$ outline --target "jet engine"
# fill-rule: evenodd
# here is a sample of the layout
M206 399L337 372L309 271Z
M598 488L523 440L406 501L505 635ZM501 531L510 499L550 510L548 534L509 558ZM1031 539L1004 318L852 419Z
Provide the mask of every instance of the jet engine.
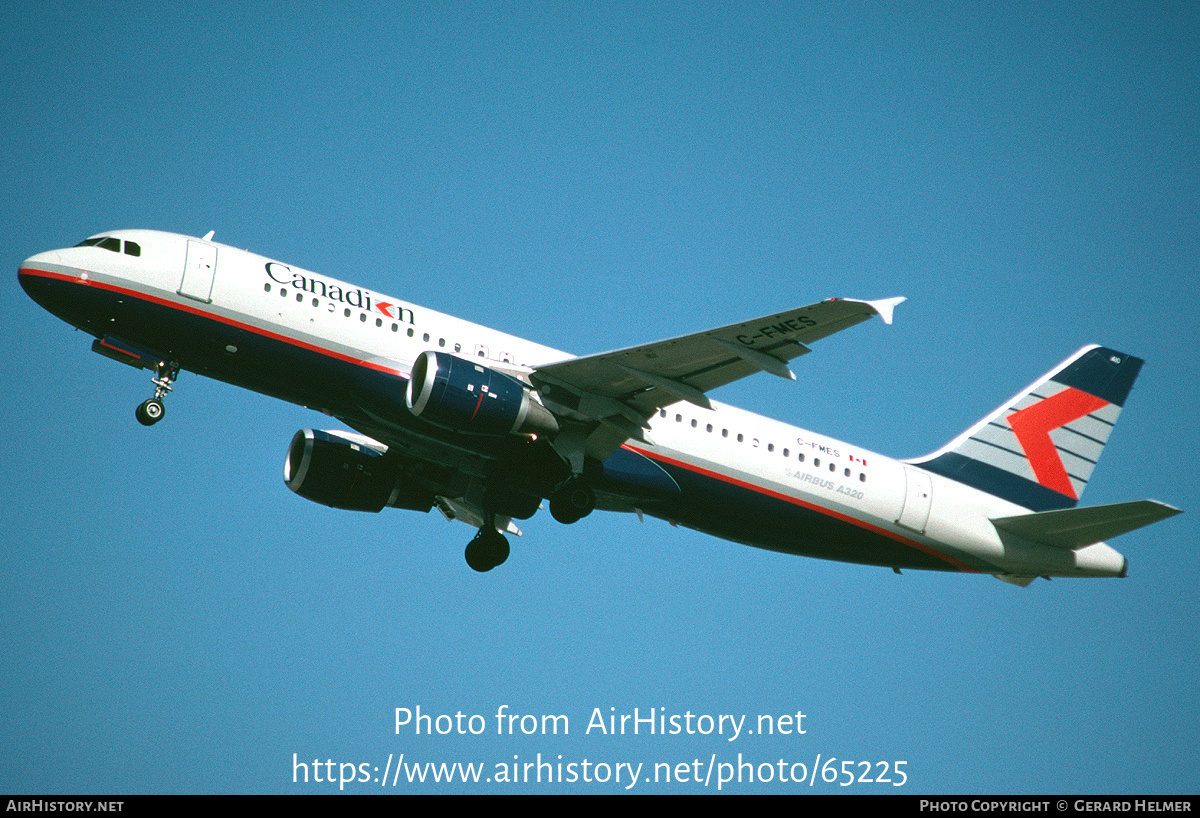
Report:
M406 392L406 404L412 414L430 423L455 432L482 435L531 434L556 434L559 428L554 415L544 407L532 389L520 380L471 360L436 351L425 351L416 358Z
M377 512L386 506L423 511L429 511L434 500L432 493L408 482L397 464L384 456L381 445L365 437L348 433L304 429L297 432L291 441L284 467L284 482L293 492L306 499L338 509Z

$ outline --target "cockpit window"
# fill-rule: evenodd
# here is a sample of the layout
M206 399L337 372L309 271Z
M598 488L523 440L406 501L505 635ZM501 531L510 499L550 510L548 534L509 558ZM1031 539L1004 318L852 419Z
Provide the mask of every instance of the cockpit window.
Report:
M95 246L118 253L122 252L122 241L114 237L99 236L86 239L76 245L76 247L91 246ZM131 241L124 241L124 253L131 256L140 257L141 253L141 248L138 243Z

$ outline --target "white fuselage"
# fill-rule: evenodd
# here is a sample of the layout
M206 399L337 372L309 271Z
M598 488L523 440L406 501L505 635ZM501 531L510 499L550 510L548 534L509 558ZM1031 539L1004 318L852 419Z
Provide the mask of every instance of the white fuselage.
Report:
M259 376L283 384L283 374L255 371L264 366L286 368L290 361L239 360L245 338L269 339L292 349L407 378L415 358L427 349L443 351L519 372L572 357L568 354L379 293L228 246L172 234L131 230L104 234L139 246L140 255L92 246L53 251L32 257L23 266L21 275L83 290L100 290L155 311L158 336L133 339L162 349L174 343L161 317L174 315L206 323L223 348L224 361L215 360L207 373L255 389ZM891 547L913 550L944 569L1014 575L1117 576L1124 570L1124 558L1102 542L1073 551L1000 537L990 518L1020 514L1027 509L966 485L840 441L714 401L710 410L680 401L651 417L644 441L630 440L624 446L694 480L714 483L740 497L754 495L755 509L730 508L732 516L788 508L834 520ZM687 502L645 510L675 522L777 550L788 550L786 532L769 544L735 534L736 522L713 527L690 517ZM261 390L339 415L341 397L307 383L292 392L280 386ZM105 329L64 308L53 311L100 337ZM846 559L887 565L889 560L864 558L861 550ZM719 513L708 507L705 520Z

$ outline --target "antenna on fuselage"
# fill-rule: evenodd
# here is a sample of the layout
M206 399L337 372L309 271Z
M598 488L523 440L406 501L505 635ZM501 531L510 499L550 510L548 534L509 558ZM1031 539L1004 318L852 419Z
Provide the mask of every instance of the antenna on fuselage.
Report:
M215 230L210 230L204 235L203 240L206 241L211 241L215 233Z

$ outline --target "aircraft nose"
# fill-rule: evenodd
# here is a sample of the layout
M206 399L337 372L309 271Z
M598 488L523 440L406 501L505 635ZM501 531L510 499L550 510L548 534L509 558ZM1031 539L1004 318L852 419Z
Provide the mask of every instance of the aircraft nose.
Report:
M36 254L26 259L20 266L18 272L19 280L24 287L30 279L45 277L46 273L52 272L63 263L61 251L56 250Z
M28 296L43 307L53 312L54 296L55 292L61 285L61 281L69 277L62 272L63 266L62 251L56 250L41 253L31 256L20 265L18 272L19 283Z
M52 250L36 254L26 259L20 266L21 274L28 268L40 268L50 264L63 264L63 250Z

